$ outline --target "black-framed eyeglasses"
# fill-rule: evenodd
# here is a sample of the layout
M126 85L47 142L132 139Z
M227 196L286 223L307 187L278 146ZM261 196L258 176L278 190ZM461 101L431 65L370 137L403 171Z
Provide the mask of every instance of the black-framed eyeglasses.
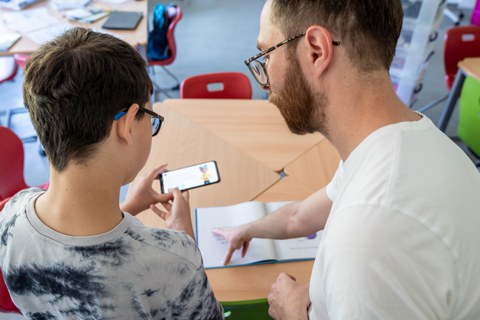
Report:
M305 35L307 33L303 33L287 39L267 49L244 61L247 66L257 82L262 86L266 86L268 83L268 74L267 74L264 61L258 60L263 57L267 54L284 45L292 41ZM340 46L341 42L339 41L332 41L333 46Z
M157 135L160 130L162 124L164 120L164 117L146 108L140 106L138 110L146 113L151 116L152 136L153 137ZM124 109L115 115L114 118L115 121L118 120L127 113L129 107Z

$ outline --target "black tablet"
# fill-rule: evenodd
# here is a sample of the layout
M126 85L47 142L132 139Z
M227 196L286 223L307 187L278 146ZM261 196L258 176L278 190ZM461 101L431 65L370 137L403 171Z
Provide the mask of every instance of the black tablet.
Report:
M110 15L107 20L101 27L105 29L128 30L133 30L137 27L143 16L143 12L125 11L113 11Z

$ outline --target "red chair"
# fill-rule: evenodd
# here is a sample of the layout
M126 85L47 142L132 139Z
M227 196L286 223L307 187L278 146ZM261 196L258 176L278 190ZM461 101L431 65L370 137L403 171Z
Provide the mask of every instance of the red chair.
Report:
M9 312L20 313L20 312L11 299L10 295L7 288L3 278L3 276L0 269L0 311L5 312ZM10 198L6 198L8 199L0 200L0 215L6 203Z
M249 79L245 74L237 72L226 72L224 73L212 73L193 76L185 79L182 83L180 93L181 98L219 99L252 99L252 87Z
M0 214L7 201L17 192L28 187L24 180L23 172L24 160L24 154L22 141L8 128L0 126L0 210ZM21 313L12 301L2 275L0 271L0 311L5 312ZM48 182L39 187L47 189L49 184Z
M30 57L30 55L24 54L14 54L13 57L17 65L24 71L25 71L25 69L27 61Z
M16 136L14 132L7 128L0 126L0 201L10 197L17 193L19 191L29 187L25 182L23 173L24 169L24 154L22 141ZM48 182L40 186L40 188L47 189L49 184Z
M445 47L444 54L445 70L446 74L445 77L447 88L450 90L453 84L458 68L458 62L468 57L480 57L480 27L476 26L462 26L454 28L448 30L445 36Z
M458 69L458 63L465 58L470 57L480 57L480 27L476 26L461 26L459 27L455 27L447 30L444 41L444 61L446 88L450 91L454 82ZM441 98L418 110L418 111L422 112L426 111L447 99L448 95Z
M178 78L170 71L166 67L174 62L177 54L177 50L175 38L174 34L175 28L179 21L182 19L183 15L182 9L178 6L174 5L168 5L166 12L166 17L168 25L167 33L166 34L168 50L167 58L160 60L152 60L148 58L148 64L151 74L152 78L152 82L156 92L156 95L161 93L165 94L169 99L171 97L168 93L169 90L178 90L180 86L180 82ZM155 66L160 66L168 75L176 81L176 84L171 88L163 88L156 84L155 79Z

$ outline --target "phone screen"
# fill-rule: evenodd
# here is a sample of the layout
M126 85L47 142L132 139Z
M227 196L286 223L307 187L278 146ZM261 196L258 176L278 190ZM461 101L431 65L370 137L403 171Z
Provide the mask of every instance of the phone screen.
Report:
M177 188L181 191L187 190L220 182L220 178L217 165L215 161L211 161L170 171L167 171L161 174L160 178L161 192L164 193L168 193L172 188Z

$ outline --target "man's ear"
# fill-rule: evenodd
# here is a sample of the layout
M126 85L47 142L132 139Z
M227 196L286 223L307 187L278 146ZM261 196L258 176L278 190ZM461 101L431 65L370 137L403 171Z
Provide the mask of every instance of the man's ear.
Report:
M117 129L117 134L120 139L124 141L129 145L133 144L132 130L133 122L135 121L135 117L139 109L139 104L132 104L128 109L127 113L118 120L116 121Z
M305 36L305 44L306 44L309 63L312 66L315 77L320 77L329 65L332 59L333 50L332 37L331 33L323 26L313 25L307 29Z

